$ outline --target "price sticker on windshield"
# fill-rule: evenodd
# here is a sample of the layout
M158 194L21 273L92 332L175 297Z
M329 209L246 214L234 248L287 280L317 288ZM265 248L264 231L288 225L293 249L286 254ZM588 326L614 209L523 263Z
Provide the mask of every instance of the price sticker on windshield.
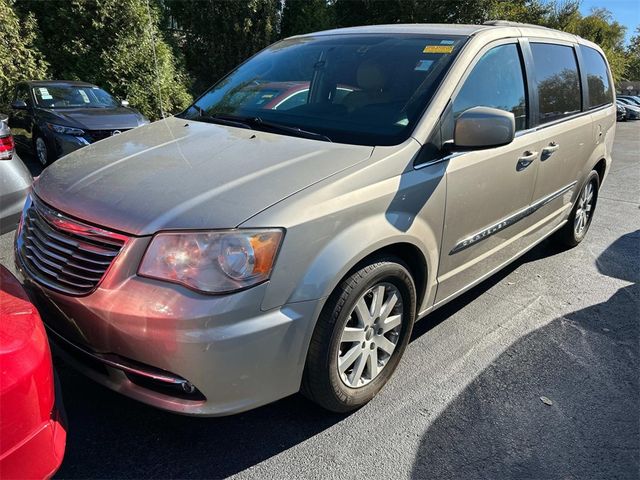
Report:
M424 48L423 53L448 54L452 53L454 46L452 45L428 45Z
M43 100L50 100L54 97L52 97L47 89L42 87L40 88L39 89L40 95Z

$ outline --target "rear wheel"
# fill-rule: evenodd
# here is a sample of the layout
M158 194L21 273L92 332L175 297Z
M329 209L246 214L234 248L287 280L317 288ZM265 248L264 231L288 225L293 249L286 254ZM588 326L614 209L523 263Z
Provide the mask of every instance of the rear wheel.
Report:
M416 295L414 283L407 269L397 258L387 258L374 261L355 272L344 281L330 297L319 319L310 344L303 381L303 393L321 406L336 412L346 412L358 408L370 401L386 383L393 373L406 347L412 330L416 308Z
M591 223L597 202L600 180L598 173L595 170L590 172L580 192L567 222L562 229L558 231L557 238L563 244L569 247L573 247L579 244L585 237Z

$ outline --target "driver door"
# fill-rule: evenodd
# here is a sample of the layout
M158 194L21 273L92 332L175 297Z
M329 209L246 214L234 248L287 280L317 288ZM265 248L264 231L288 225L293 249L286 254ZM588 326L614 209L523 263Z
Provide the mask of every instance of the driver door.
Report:
M532 200L542 140L537 132L528 131L528 100L522 56L518 42L510 40L490 44L480 53L453 98L451 105L449 127L443 131L443 138L453 138L453 122L463 111L476 106L486 106L513 112L516 120L516 137L510 144L499 147L455 153L450 158L446 172L447 192L445 217L438 279L439 284L435 303L443 301L500 267L523 248L525 231L532 226L526 210Z

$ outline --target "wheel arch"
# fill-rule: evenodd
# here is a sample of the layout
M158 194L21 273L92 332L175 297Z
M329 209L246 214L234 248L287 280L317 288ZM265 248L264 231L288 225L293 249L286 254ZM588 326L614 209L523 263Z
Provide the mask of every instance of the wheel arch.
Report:
M427 292L427 282L429 269L426 257L420 249L415 244L403 241L381 247L368 254L358 261L336 284L335 288L356 271L377 259L377 258L394 257L400 260L409 271L414 282L416 290L416 315L418 314Z
M601 158L593 167L592 170L594 170L598 173L601 184L607 171L607 163L605 158Z

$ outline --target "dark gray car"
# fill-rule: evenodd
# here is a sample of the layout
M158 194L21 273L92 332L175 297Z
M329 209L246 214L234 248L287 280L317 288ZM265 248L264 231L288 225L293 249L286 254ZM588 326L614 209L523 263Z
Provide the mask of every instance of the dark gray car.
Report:
M6 122L7 118L5 115L0 115L0 234L3 234L15 228L18 222L22 208L30 186L32 182L31 174L15 152L14 141L10 130Z
M9 120L16 142L21 146L32 151L41 164L45 165L73 151L97 141L149 123L148 119L135 109L129 107L127 101L119 102L103 89L89 83L70 81L30 81L19 83L16 87Z

